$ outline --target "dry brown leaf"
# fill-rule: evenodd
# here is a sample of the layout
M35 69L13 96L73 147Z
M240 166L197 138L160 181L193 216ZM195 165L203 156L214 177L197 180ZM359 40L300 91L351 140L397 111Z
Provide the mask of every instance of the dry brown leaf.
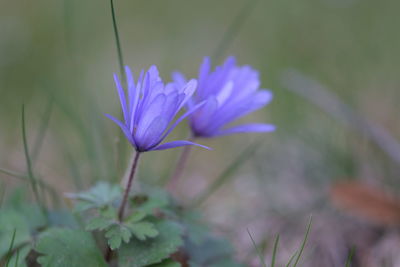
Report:
M357 181L349 181L345 182L339 182L332 185L330 189L330 198L333 204L340 209L346 211L352 215L362 218L372 223L378 224L382 226L387 226L400 225L400 199L395 197L387 192L380 188Z

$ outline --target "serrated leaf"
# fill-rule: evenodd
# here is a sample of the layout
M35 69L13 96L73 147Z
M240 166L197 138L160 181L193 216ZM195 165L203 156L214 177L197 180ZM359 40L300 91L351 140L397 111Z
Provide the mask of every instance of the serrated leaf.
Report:
M108 183L104 182L98 182L95 186L84 192L76 193L69 193L65 195L70 198L79 200L77 207L78 211L83 211L92 208L96 208L103 207L112 203L116 200L121 196L121 187L117 185L112 185Z
M179 247L183 245L182 237L183 233L181 226L176 223L168 221L154 223L159 233L157 237L143 241L133 238L131 240L128 244L123 244L119 251L119 263L120 267L138 267L147 266L153 264L160 263L179 249Z
M85 231L60 228L53 228L41 234L35 248L36 251L42 255L38 257L37 262L44 266L61 267L68 267L72 266L77 267L106 267L107 265L91 234Z
M145 218L147 214L145 212L141 211L134 211L132 214L125 219L125 222L129 222L134 223L138 222Z
M110 226L115 222L107 218L101 217L96 217L91 219L90 219L88 223L86 225L86 230L90 231L97 230L103 230Z
M17 247L25 243L29 242L31 238L28 224L24 216L12 210L8 210L2 209L0 213L0 257L4 256L8 251L12 240L14 239L13 243L13 247ZM15 235L13 239L13 237L15 231Z
M127 226L136 237L140 240L146 240L149 236L149 238L153 238L157 236L159 233L155 227L153 223L147 222L137 222L139 223L127 224Z
M131 239L132 233L129 228L122 224L115 224L110 227L106 230L105 237L108 239L108 243L111 249L114 250L120 247L123 240L126 244Z

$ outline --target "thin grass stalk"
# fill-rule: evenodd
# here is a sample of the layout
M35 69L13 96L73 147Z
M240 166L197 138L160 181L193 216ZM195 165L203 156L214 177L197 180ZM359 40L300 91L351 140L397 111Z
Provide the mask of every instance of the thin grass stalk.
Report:
M255 241L252 236L248 228L246 228L248 234L253 244L255 250L259 258L260 262L260 263L263 267L267 267L262 255L257 246Z
M112 17L113 28L114 32L117 50L118 56L118 60L120 72L120 76L123 81L126 82L126 78L124 70L124 66L123 57L120 39L119 32L116 19L114 4L114 0L110 0L111 13Z
M127 83L124 67L125 65L123 59L123 54L122 49L119 32L117 22L114 4L114 0L110 0L110 6L112 19L113 29L116 45L118 57L118 61L120 76L122 81L123 87L126 87ZM120 132L119 137L119 139L117 143L117 154L118 156L116 160L116 166L117 170L123 170L125 169L126 159L126 148L125 143L121 141L121 140L125 139L123 138L123 134L124 133Z
M5 267L8 267L9 266L9 262L12 256L12 252L13 248L16 235L16 227L13 232L12 238L10 244L8 251L6 255L7 255L7 259L6 262Z
M345 267L351 267L352 260L355 252L355 247L353 246L350 250L348 256L346 260Z
M44 189L46 189L48 193L52 196L53 200L57 200L56 201L57 204L59 202L58 198L58 194L54 188L52 186L41 180L37 180L38 185ZM30 179L28 176L18 173L13 171L2 168L0 168L0 173L22 180L28 181L29 183Z
M33 172L31 160L28 147L26 134L25 117L25 109L23 104L22 109L22 126L23 144L27 167L28 177L31 183L31 185L34 195L35 199L38 203L45 218L49 218L47 216L47 210L45 206L42 198L40 197L37 184L37 180Z
M299 262L299 261L304 250L305 245L308 239L308 238L310 231L312 223L312 216L310 216L310 217L306 232L298 254L294 263L293 267L296 267Z
M286 267L290 267L291 264L295 258L298 253L297 250L290 258L287 264L286 263Z
M33 146L32 153L32 160L33 166L36 161L42 148L46 133L46 132L48 128L51 116L53 109L53 98L51 95L50 98L46 107L39 127L37 136Z
M275 267L276 258L279 242L280 238L279 233L276 237L274 244L272 257L271 262L271 267Z

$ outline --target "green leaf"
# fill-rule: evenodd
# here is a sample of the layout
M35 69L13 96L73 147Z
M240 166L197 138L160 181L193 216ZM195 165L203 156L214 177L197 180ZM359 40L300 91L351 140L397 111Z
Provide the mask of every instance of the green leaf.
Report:
M68 267L72 266L77 267L106 267L107 265L91 234L85 231L59 228L53 228L41 234L37 243L35 250L42 255L38 257L37 262L44 266L61 267Z
M115 222L107 218L101 217L96 217L89 220L89 221L86 225L86 230L90 231L95 230L103 230L107 228L113 224Z
M111 249L114 250L120 247L122 242L123 241L127 243L130 239L132 235L131 231L126 227L124 225L118 224L113 224L112 226L108 228L104 236L108 239L108 243Z
M26 243L30 242L31 238L28 224L25 218L20 214L12 210L8 210L2 209L0 213L0 257L4 256L8 252L12 239L14 248ZM15 231L15 236L13 236Z
M130 222L135 223L140 221L145 218L147 214L145 212L141 211L134 211L132 214L125 219L125 222Z
M139 223L127 224L127 225L132 233L140 240L146 240L147 237L152 238L156 237L159 233L155 227L153 223L147 222L137 222Z
M129 242L131 238L133 233L131 229L125 225L123 224L116 223L111 226L111 227L107 228L105 235L105 236L108 240L108 243L111 249L114 250L120 247L123 240L126 244L127 243Z
M149 265L148 267L181 267L181 264L172 260L173 259L167 259L161 262L161 263Z
M167 221L155 223L156 228L159 232L158 236L152 239L149 239L145 241L141 241L134 238L127 244L122 245L119 252L119 263L120 267L138 267L147 266L153 264L160 263L165 259L178 250L179 247L183 245L182 237L183 233L181 226L173 222Z
M78 211L82 211L93 208L99 208L104 207L111 204L121 196L121 187L117 185L112 185L108 183L104 182L99 182L93 187L87 191L79 193L70 193L66 195L70 198L79 200L76 208Z

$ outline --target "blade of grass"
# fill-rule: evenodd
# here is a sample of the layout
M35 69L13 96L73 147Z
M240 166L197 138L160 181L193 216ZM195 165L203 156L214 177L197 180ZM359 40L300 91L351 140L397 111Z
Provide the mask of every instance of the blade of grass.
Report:
M352 259L355 252L355 246L354 246L350 249L349 254L346 261L345 267L351 267Z
M206 199L216 191L225 183L231 178L237 169L241 166L260 148L262 144L262 140L258 140L253 143L246 148L227 168L216 178L214 182L203 191L194 201L192 205L194 207L201 205Z
M300 259L307 241L311 227L312 223L312 216L310 216L309 222L307 228L307 230L302 243L298 254L293 266L294 267L296 267Z
M13 256L11 255L14 244L16 233L16 227L13 232L12 238L10 244L8 251L6 255L8 255L7 258L6 262L5 267L8 267L10 258Z
M2 173L9 176L17 178L21 180L24 180L29 182L29 177L23 174L17 173L13 171L2 168L0 168L0 173ZM48 184L41 180L37 180L38 183L42 188L47 190L52 196L54 198L58 199L58 195L54 188Z
M29 151L28 147L26 134L25 117L25 109L23 104L22 109L22 133L24 150L27 167L28 177L31 183L32 191L33 189L34 196L40 207L43 214L47 219L47 211L43 201L40 197L37 185L37 180L33 172L30 155L29 156Z
M124 69L124 65L122 49L119 32L117 22L114 5L114 0L110 0L111 13L112 19L113 28L115 39L117 49L119 69L120 71L120 75L122 82L124 88L127 84L127 81ZM120 131L119 134L118 147L117 152L118 150L118 156L116 164L116 169L120 171L121 171L121 173L125 172L126 167L126 163L127 151L125 143L123 142L124 138L122 131ZM121 115L122 117L122 112Z
M259 258L260 262L260 263L263 267L267 267L262 255L257 246L256 243L253 238L248 228L246 228L248 234L253 244L255 250Z
M33 146L32 153L32 158L33 166L36 161L38 157L43 144L46 133L50 120L53 108L53 98L51 95L50 98L47 104L39 127L37 136Z
M271 267L274 267L275 266L276 258L279 242L280 237L278 233L278 235L276 237L274 244L272 257L271 262Z
M262 241L257 244L258 247L261 252L262 255L265 255L269 246L269 238L264 238ZM253 259L255 252L254 254L254 249L247 253L247 254L244 258L243 262L249 262Z
M245 5L243 6L237 15L236 15L224 34L220 42L217 47L212 56L212 59L214 62L219 60L219 59L224 53L235 38L242 27L254 9L256 5L256 3L260 0L249 0L251 1L246 1Z
M19 250L17 250L16 254L16 258L14 267L18 267L19 257Z
M297 254L297 250L291 257L286 265L286 267L290 267L290 266L292 262L296 256Z
M14 177L21 179L28 179L28 177L23 174L20 174L13 171L2 168L0 168L0 173L1 173Z
M116 19L114 4L114 0L110 0L111 13L112 17L113 28L114 32L117 50L118 56L118 60L120 72L120 76L123 81L127 81L126 80L124 69L124 66L122 50L120 39L119 32Z

